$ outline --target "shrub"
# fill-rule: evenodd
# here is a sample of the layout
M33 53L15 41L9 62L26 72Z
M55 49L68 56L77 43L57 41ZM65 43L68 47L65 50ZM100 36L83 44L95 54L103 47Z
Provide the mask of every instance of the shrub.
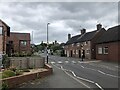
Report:
M6 70L2 73L9 77L11 77L16 75L15 72L14 72L10 70Z
M11 67L8 69L15 72L17 69L15 67Z
M17 69L15 73L17 74L15 75L22 75L24 73L22 71L18 70Z
M10 64L10 60L7 55L3 55L3 58L2 63L4 68L9 68Z
M30 72L30 70L28 69L24 69L21 71L26 72Z
M2 74L2 78L8 78L9 76L3 73Z
M5 82L2 82L2 89L0 90L8 90L9 87L8 86Z

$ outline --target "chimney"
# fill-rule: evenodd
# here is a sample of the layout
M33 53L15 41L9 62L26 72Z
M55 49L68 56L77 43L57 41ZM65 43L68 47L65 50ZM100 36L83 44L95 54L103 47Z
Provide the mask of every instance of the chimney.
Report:
M82 29L81 31L81 35L84 35L82 34L86 33L86 29Z
M70 40L71 36L71 34L68 34L68 40Z
M101 24L97 24L97 30L99 30L103 27L102 26Z

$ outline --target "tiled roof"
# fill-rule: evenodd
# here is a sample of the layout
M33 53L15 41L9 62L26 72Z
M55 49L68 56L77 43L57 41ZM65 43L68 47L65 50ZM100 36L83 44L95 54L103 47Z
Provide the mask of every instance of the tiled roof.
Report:
M67 41L65 45L68 45L76 42L76 40L82 35L75 35L77 36L73 36L72 38L69 38L71 39Z
M104 43L118 41L119 40L120 42L120 25L113 27L108 29L99 39L98 37L97 43Z
M74 36L69 40L67 41L65 45L76 43L80 42L89 41L92 39L97 32L99 30L94 30L96 31L88 32L82 35L78 35Z
M82 37L80 37L76 40L76 44L78 42L90 41L94 36L97 32L99 30L95 30L95 31L85 33Z

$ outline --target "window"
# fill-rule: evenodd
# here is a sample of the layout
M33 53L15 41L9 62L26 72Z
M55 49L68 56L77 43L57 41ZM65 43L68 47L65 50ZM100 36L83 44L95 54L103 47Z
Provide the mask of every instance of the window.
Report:
M73 50L73 54L75 54L75 50Z
M86 54L89 54L90 52L90 50L88 48L86 51Z
M87 45L88 44L87 40L85 43L84 41L84 45Z
M67 54L67 51L65 49L65 54Z
M79 42L78 44L77 42L77 46L80 46Z
M98 54L102 54L102 47L98 47Z
M0 27L0 36L2 33L2 27Z
M27 45L27 41L21 41L21 45L27 46L25 45Z
M76 54L78 54L78 50L76 50Z
M104 54L108 54L108 47L104 47L104 51L103 49Z
M74 45L75 44L72 44L72 48Z

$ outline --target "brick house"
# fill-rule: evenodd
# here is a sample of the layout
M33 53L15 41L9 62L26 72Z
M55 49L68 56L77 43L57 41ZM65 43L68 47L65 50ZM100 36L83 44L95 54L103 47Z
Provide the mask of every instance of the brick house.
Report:
M120 25L113 27L108 29L106 32L107 33L104 33L99 39L98 37L96 48L96 59L102 60L113 61L119 61L120 63L120 53L119 55L120 51Z
M71 38L70 33L68 36L68 40L65 45L65 53L67 57L74 57L81 58L82 54L84 57L84 58L89 59L95 59L96 55L95 56L96 51L95 44L97 38L101 36L104 32L106 32L104 28L103 29L101 24L98 24L97 26L97 30L95 30L91 32L86 32L86 31L85 29L81 30L81 34L74 36Z
M10 27L4 22L0 19L0 53L5 54L7 53L7 47L9 46L8 39L9 35L10 37Z
M30 39L30 33L18 33L12 32L11 31L10 36L8 39L10 45L9 50L10 48L9 53L13 54L12 55L16 54L19 55L17 54L22 55L20 54L24 55L22 54L26 55L31 54L31 50Z

